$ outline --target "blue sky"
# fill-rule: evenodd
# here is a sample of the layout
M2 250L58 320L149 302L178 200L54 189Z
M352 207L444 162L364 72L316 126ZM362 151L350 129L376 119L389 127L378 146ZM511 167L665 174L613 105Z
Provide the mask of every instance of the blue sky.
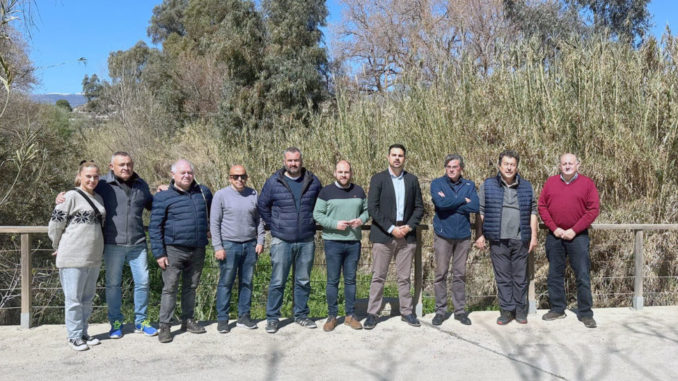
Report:
M84 76L94 74L106 78L108 54L112 51L128 49L141 39L152 45L145 33L154 7L162 0L40 0L34 16L34 24L28 42L30 57L37 69L36 74L41 83L34 88L33 93L81 93L81 83ZM671 26L673 36L678 32L678 0L652 0L649 7L653 24L652 33L658 36L662 34L667 23ZM337 22L342 15L338 0L327 0L330 15L327 23ZM80 61L81 56L86 58L86 63Z

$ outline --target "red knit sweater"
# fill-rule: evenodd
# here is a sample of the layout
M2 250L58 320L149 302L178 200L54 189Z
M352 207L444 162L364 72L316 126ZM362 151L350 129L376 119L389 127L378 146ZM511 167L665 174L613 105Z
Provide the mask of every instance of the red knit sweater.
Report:
M588 228L599 214L600 205L598 192L593 180L580 174L575 180L567 184L558 175L549 177L544 185L538 201L538 207L539 213L544 223L551 231L555 231L558 227L565 230L572 228L578 234Z

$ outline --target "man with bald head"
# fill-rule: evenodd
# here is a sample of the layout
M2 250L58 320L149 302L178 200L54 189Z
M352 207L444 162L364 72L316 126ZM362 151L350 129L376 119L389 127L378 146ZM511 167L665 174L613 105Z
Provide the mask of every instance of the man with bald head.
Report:
M163 272L163 287L159 315L160 331L158 336L161 343L172 342L170 327L175 308L179 278L182 277L181 313L182 324L180 330L194 333L204 333L205 329L194 320L195 296L205 259L205 247L208 242L210 205L212 201L212 194L207 187L198 183L194 178L194 166L186 160L180 159L171 166L172 179L167 191L159 192L154 196L149 229L152 252Z
M243 165L233 165L229 171L229 180L230 186L223 188L216 192L211 206L210 221L210 228L215 256L219 264L220 272L216 295L217 325L217 332L226 333L230 331L229 322L229 313L232 290L236 275L239 279L238 288L238 313L237 326L249 329L254 329L258 327L250 317L253 272L258 256L263 250L265 230L257 208L258 194L256 190L246 186L248 175Z
M548 288L551 309L542 318L549 321L565 317L566 299L564 284L564 276L567 257L576 277L577 293L577 317L588 328L596 328L592 310L592 297L589 272L590 268L588 229L599 214L599 197L597 189L592 179L578 173L580 161L574 154L566 153L561 156L559 162L559 174L548 178L539 197L538 208L542 220L549 230L545 245L547 257L549 261Z
M326 294L328 306L328 318L322 329L327 332L334 330L337 324L338 307L337 305L339 281L342 267L344 272L345 316L344 324L354 329L362 329L362 325L354 314L354 306L356 294L356 273L361 250L361 227L369 218L366 195L361 187L350 182L353 174L350 163L344 159L337 163L334 173L335 182L325 187L320 192L313 213L314 219L323 227L322 236L324 243L325 255L327 267L327 279Z

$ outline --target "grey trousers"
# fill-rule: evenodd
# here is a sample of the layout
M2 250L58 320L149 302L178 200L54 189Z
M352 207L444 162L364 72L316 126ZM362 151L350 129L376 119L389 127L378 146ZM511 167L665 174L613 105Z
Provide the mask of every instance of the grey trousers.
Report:
M527 297L528 279L527 275L528 247L529 243L513 239L502 239L502 240L490 242L490 252L496 279L498 295L499 305L502 310L509 311L514 311L518 314L527 312Z
M400 310L401 315L408 315L412 314L412 297L410 291L410 280L413 256L416 248L416 243L409 243L404 239L394 239L390 242L386 244L378 243L373 243L372 253L373 257L372 276L367 313L374 315L378 313L383 301L383 291L389 265L393 256L395 259Z
M162 291L159 315L159 323L170 323L175 310L178 285L180 276L182 277L181 313L181 320L193 318L194 312L196 290L198 286L205 259L205 247L199 247L195 248L179 246L167 246L166 249L169 264L162 274L164 285Z
M464 313L465 307L465 295L466 263L471 243L470 238L464 239L447 239L434 234L435 270L434 290L436 305L436 314L447 314L447 278L450 262L452 259L452 282L451 286L452 296L452 300L455 314Z

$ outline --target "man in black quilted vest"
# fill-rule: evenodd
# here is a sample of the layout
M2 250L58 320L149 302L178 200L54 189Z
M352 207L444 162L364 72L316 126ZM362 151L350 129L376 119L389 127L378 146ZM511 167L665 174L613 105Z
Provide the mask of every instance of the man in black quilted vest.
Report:
M479 188L480 218L477 224L477 238L475 245L480 249L485 249L487 240L490 245L490 252L496 279L500 313L497 324L505 325L515 318L518 323L527 324L527 290L528 286L527 269L528 255L537 245L538 222L536 201L532 185L517 173L520 157L515 151L505 150L499 156L498 164L499 170L497 176L486 179Z

